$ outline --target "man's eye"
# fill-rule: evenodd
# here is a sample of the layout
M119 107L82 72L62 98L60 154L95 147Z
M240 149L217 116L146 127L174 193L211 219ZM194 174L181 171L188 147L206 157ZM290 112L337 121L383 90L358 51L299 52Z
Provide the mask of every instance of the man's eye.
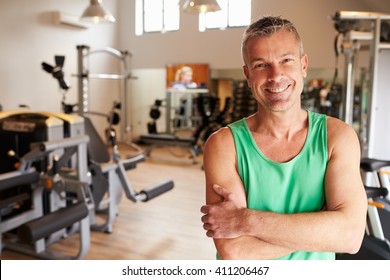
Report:
M254 68L265 68L267 65L268 64L262 63L260 64L256 64Z

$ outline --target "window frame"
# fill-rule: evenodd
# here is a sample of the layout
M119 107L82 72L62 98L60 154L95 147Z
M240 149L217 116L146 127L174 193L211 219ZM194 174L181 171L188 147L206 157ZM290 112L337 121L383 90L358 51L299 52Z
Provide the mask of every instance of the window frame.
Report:
M200 13L199 16L199 21L198 28L200 32L203 32L209 30L218 30L216 29L223 30L228 29L245 27L249 25L251 20L252 1L250 0L244 0L248 2L246 3L249 7L247 12L248 14L248 18L247 18L245 23L238 25L232 25L231 23L232 19L230 16L231 12L230 7L232 3L230 3L234 1L238 2L233 4L236 5L240 2L242 5L243 0L217 0L220 5L221 9L226 9L226 19L225 17L226 26L218 26L208 27L207 24L207 19L208 15L209 17L217 13L222 12L220 11L214 12ZM219 3L222 1L227 2L225 3Z
M157 33L161 33L172 32L180 30L180 0L140 0L136 0L135 5L135 35L140 36L146 34ZM147 31L146 28L146 19L145 21L146 16L145 5L146 5L145 1L149 1L149 4L156 3L156 1L160 1L159 4L161 4L161 27L154 30ZM168 18L173 18L168 16L172 12L165 12L169 10L166 8L170 3L170 1L174 3L171 4L177 4L177 10L172 13L177 13L176 22L173 24L169 25L166 20ZM177 25L173 28L171 27Z
M180 19L182 11L181 6L181 0L135 0L135 35L140 36L146 34L172 32L180 30ZM223 10L222 12L226 13L223 25L210 26L206 21L210 21L209 17L216 13L220 13L221 11L214 12L200 13L198 19L198 28L199 32L202 32L210 30L221 30L245 27L249 25L251 20L252 0L245 0L248 10L246 10L246 15L247 17L242 24L232 24L233 17L241 16L242 9L233 9L233 11L238 11L235 16L231 16L231 10L229 7L232 5L236 6L242 4L243 0L216 0L220 3L223 1L222 5L220 5ZM151 7L157 3L157 1L161 8L161 26L154 29L147 30L146 21L145 17L154 18L153 16L147 15L146 5L151 5ZM177 9L173 11L167 8L171 5L167 2L171 2L172 7L177 4ZM170 24L165 20L168 18L174 19L174 22ZM149 9L159 15L160 11L155 11L151 8ZM151 26L156 23L151 22ZM165 12L169 10L171 12ZM156 26L159 24L158 21ZM234 4L231 3L235 1Z

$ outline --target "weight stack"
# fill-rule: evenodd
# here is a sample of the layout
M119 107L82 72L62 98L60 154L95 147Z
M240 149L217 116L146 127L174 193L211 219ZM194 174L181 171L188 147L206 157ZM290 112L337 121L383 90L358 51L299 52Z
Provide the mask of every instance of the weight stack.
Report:
M233 107L231 117L232 117L232 121L236 121L248 116L256 112L257 108L257 103L252 94L251 90L248 86L246 81L234 81L233 100Z

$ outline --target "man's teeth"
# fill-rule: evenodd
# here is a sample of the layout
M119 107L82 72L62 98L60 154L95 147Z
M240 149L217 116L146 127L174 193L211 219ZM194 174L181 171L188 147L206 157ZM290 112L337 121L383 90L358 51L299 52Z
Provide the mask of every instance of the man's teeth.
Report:
M281 92L287 89L287 85L286 87L280 88L270 88L267 90L274 93Z

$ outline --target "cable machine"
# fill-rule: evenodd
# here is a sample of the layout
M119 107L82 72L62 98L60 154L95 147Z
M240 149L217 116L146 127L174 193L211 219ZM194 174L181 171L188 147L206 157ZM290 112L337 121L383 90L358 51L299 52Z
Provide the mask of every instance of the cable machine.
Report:
M390 15L381 13L346 11L337 11L334 15L335 27L342 39L340 50L345 56L345 61L344 88L342 96L342 110L340 114L342 120L353 126L353 113L357 94L355 90L356 71L359 53L363 51L367 51L369 55L369 64L365 75L361 76L362 87L367 90L360 97L360 106L359 133L362 149L362 156L366 157L390 160L390 150L388 144L390 141L390 129L388 125L388 119L390 99L390 95L388 91L388 81L390 69ZM336 55L338 55L337 46L336 48Z
M390 140L390 128L388 124L390 100L390 93L388 89L388 82L390 70L390 15L381 13L344 11L337 11L333 17L338 35L335 39L340 38L340 48L336 48L336 58L339 50L345 57L344 89L342 96L342 111L340 115L342 120L351 125L359 124L359 135L361 146L361 162L360 166L368 200L367 221L366 231L361 248L356 255L341 255L341 259L390 259L390 245L388 240L389 212L388 177L387 173L389 168L390 152L389 146ZM368 65L361 71L360 82L360 96L355 85L357 75L357 66L363 67L359 63L359 56L364 50L368 56ZM356 108L360 111L357 115ZM380 201L377 207L376 202Z
M140 148L132 142L131 135L131 126L128 120L128 101L127 96L128 84L127 86L128 80L133 78L129 70L127 61L131 54L127 51L120 51L110 47L107 47L102 49L90 50L90 47L85 45L77 45L78 61L78 114L83 117L87 112L94 113L89 111L89 79L109 79L122 81L123 83L121 87L120 94L121 113L120 132L121 142L127 144L138 152ZM88 68L89 64L84 60L88 59L91 55L99 53L108 54L119 60L121 64L121 73L117 74L91 73Z

